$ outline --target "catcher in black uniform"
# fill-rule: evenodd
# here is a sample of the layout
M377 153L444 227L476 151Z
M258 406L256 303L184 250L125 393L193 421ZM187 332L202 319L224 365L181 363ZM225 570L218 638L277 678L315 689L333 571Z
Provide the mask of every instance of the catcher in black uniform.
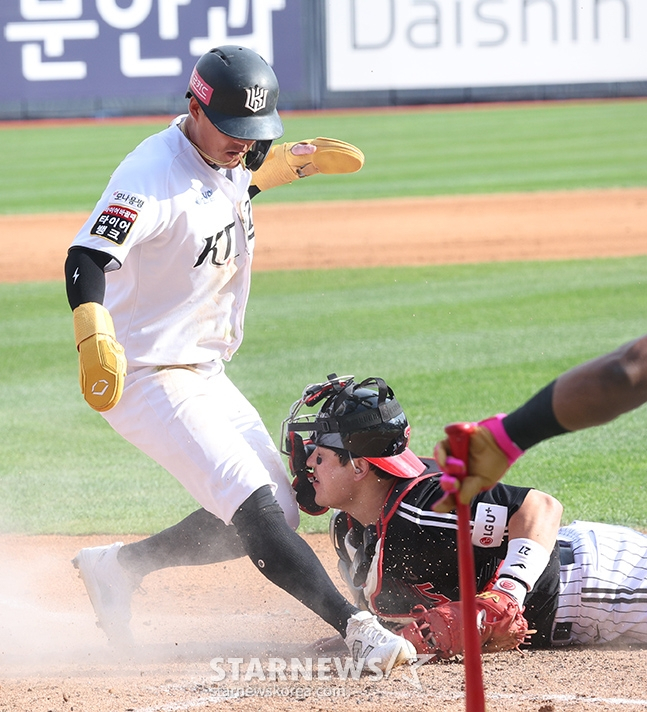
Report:
M462 652L455 512L437 513L432 508L445 494L435 460L416 457L408 447L410 429L405 415L387 383L374 377L357 384L351 376L339 378L333 373L327 382L308 386L283 423L282 443L290 463L299 504L307 513L320 514L334 507L330 533L339 558L339 571L354 595L356 604L372 612L415 644L417 652L445 659ZM647 642L644 596L644 568L647 537L629 529L594 523L576 522L560 529L562 506L554 497L534 489L498 484L471 500L471 513L477 592L477 613L483 651L515 649L523 642L537 647L573 643L607 642L625 633L630 641ZM610 582L622 584L624 598L635 593L638 606L611 600ZM588 599L581 594L592 581L601 581L607 588L588 593ZM321 404L318 413L302 414L302 410ZM621 582L616 561L625 563ZM609 573L599 561L603 558L608 560Z

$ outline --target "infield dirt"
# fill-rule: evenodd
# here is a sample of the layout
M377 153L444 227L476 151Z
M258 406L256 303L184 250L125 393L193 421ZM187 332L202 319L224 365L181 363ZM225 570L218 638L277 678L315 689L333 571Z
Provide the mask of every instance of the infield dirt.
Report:
M356 679L337 673L338 655L312 653L309 644L334 632L303 606L269 583L245 560L207 566L170 569L151 574L133 600L133 629L138 645L132 655L117 655L95 625L91 605L70 560L81 547L114 542L111 535L76 537L0 535L0 712L84 711L89 712L139 712L213 709L315 711L334 709L382 712L386 709L463 711L463 668L456 662L428 665L416 671L397 669L385 681L368 674ZM647 189L485 196L305 205L260 205L255 208L257 232L255 270L474 262L493 260L566 259L647 254ZM483 670L489 712L554 712L558 711L597 712L647 710L647 648L623 645L609 648L579 648L484 655ZM0 216L0 281L61 280L66 249L85 215ZM343 592L327 535L305 535ZM313 661L313 672L285 678L268 667L270 659ZM214 658L223 658L224 680L217 668L209 665Z
M638 255L647 252L647 188L618 190L466 196L294 204L256 205L254 209L257 239L254 270L312 269L354 266L441 264L491 261L540 260ZM69 244L87 216L72 214L0 216L0 281L62 280L62 267Z

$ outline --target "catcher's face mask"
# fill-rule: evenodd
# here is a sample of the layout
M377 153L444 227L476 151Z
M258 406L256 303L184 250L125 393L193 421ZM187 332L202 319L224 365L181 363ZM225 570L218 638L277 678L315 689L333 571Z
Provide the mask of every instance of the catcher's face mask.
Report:
M347 451L351 456L362 457L386 472L399 477L408 478L416 477L425 471L425 465L408 447L410 429L406 417L391 388L381 378L369 378L356 385L353 376L338 377L332 373L326 382L307 386L300 399L293 404L288 417L283 422L281 441L292 464L298 440L293 436L300 431L309 433L309 443L318 446ZM326 399L318 413L298 415L302 407L312 407Z

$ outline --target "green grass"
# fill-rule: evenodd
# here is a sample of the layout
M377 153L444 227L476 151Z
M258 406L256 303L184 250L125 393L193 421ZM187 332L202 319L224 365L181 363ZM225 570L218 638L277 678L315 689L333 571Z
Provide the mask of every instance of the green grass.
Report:
M80 397L70 311L65 300L63 285L59 283L0 285L0 386L2 397L0 404L0 529L4 531L71 533L98 531L141 532L151 527L158 528L192 507L191 499L172 478L115 434L100 416L89 409ZM155 494L159 486L166 494L160 497Z
M452 108L340 113L285 114L285 141L325 135L356 143L366 154L366 165L360 173L347 176L325 176L278 188L256 198L258 202L301 201L564 189L620 187L647 185L647 100L481 107L477 109ZM101 121L69 127L57 126L7 128L0 132L3 148L0 154L0 213L89 211L98 199L115 167L143 138L163 128L165 122L134 124Z
M260 273L255 275L243 346L228 367L228 373L259 409L278 443L281 421L306 384L323 379L330 372L383 376L393 387L412 422L414 451L428 456L447 421L474 419L513 408L563 370L643 333L647 257L626 259L361 270ZM0 403L0 530L34 533L148 533L173 523L196 506L173 479L111 431L101 417L86 406L79 393L71 321L61 283L0 285L0 385L3 393ZM604 427L547 441L532 449L505 478L508 483L536 485L560 498L565 506L565 519L591 519L647 528L644 467L645 409L640 409ZM303 529L324 528L327 518L304 518Z

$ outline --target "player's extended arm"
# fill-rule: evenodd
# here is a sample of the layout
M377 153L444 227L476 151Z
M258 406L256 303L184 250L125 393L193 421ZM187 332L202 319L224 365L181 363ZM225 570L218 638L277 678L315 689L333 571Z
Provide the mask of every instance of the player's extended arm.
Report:
M552 402L553 411L558 422L568 431L574 431L603 424L647 402L647 334L620 347L616 350L572 369L558 378L555 384Z
M522 504L511 518L508 524L509 537L507 554L498 571L496 580L488 587L492 590L501 590L514 597L521 608L528 592L530 592L548 564L551 554L556 542L563 509L561 503L549 494L533 489L528 492Z
M69 302L72 309L76 344L79 354L79 378L82 393L87 403L96 411L107 411L117 404L123 391L127 365L123 347L117 341L111 316L102 304L105 291L105 280L104 269L112 257L103 253L83 248L74 248L69 251L65 266L66 288Z
M527 622L523 615L525 596L530 592L548 564L556 540L563 507L554 497L537 490L530 490L519 508L508 522L509 541L507 554L498 571L496 580L489 583L485 590L476 596L477 622L483 653L518 648L533 631L529 631ZM416 606L411 612L412 622L397 631L413 643L418 653L431 655L438 659L446 659L463 652L462 611L460 602L449 602L432 609Z
M284 143L272 146L259 169L253 173L251 185L262 191L289 183L295 180L320 173L327 174L341 174L358 172L364 164L364 153L352 144L335 139L320 137L291 143Z
M502 478L506 471L526 450L542 441L564 433L601 425L647 402L647 334L620 347L614 351L570 369L545 387L520 407L508 415L503 414L480 422L470 442L469 465L469 476L464 479L459 494L461 501L468 502L478 492L491 487ZM456 467L447 439L436 444L435 456L442 469ZM453 495L448 495L435 507L436 511L451 511L455 503Z

